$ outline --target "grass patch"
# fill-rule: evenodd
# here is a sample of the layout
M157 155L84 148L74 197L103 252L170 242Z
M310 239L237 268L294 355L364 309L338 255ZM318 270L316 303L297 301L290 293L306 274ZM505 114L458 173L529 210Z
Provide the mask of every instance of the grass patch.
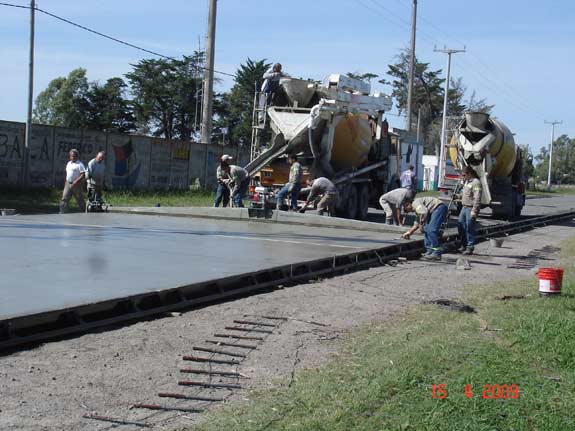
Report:
M467 289L463 302L476 307L477 313L462 313L445 310L433 305L416 306L389 322L361 329L352 335L340 357L322 368L301 372L291 387L257 394L254 402L213 414L200 426L192 429L205 431L226 430L323 430L328 431L366 430L433 430L462 431L521 430L562 431L575 429L575 368L575 281L572 269L575 253L575 240L564 244L566 276L562 297L544 299L537 296L537 281L533 278L488 286L475 286ZM483 399L485 384L517 384L519 389L519 399ZM432 399L431 384L446 384L446 399ZM465 385L471 385L473 398L465 396ZM500 300L501 295L514 295L522 299Z
M177 206L181 207L200 206L212 206L215 198L215 193L202 189L190 191L182 190L164 191L115 190L105 193L104 197L108 203L114 206L156 206L159 202L160 206ZM13 208L22 213L51 213L58 212L62 190L53 188L32 190L26 192L16 189L0 189L0 208ZM70 204L70 211L78 210L73 197Z

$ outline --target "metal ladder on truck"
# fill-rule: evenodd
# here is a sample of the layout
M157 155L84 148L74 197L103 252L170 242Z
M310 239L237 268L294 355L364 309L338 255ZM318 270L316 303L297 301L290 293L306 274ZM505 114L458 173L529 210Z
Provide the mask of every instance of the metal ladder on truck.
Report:
M260 142L262 133L266 126L267 116L267 99L262 107L260 107L259 100L262 93L258 89L257 83L256 81L254 95L252 117L252 129L250 151L250 161L252 161L258 157L261 153L261 142Z

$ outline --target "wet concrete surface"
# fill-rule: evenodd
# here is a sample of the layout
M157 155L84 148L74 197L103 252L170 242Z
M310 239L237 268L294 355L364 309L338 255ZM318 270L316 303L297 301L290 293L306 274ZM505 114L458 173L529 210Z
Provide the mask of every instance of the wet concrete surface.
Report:
M159 290L270 268L276 266L322 258L397 243L398 233L381 233L240 221L230 221L116 214L70 214L0 217L0 289L2 296L0 303L0 320Z

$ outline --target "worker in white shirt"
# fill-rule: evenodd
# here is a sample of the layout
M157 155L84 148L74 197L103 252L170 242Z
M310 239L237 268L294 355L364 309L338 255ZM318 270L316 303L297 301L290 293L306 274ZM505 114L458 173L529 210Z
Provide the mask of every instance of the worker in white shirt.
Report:
M79 155L78 150L72 149L69 153L69 160L66 166L66 180L60 204L60 214L64 213L68 207L69 202L73 194L78 206L82 212L86 210L85 202L83 192L84 194L84 182L86 170L85 166L79 159Z
M462 203L462 208L458 220L458 227L461 243L461 247L459 251L466 255L472 255L474 251L474 247L476 243L476 220L481 208L482 185L475 171L470 167L466 165L461 174L461 180L463 183L462 195L461 199Z
M416 190L416 182L415 171L414 173L415 167L412 165L410 165L407 170L406 170L401 174L400 179L401 187Z

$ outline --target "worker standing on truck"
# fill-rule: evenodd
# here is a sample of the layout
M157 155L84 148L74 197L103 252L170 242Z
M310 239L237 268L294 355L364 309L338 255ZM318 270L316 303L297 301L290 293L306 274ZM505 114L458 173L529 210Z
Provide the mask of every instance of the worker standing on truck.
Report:
M335 210L339 200L339 194L336 186L328 179L324 177L320 177L312 181L307 179L307 186L312 188L304 205L300 210L300 212L304 213L308 205L321 195L321 198L317 206L317 213L322 216L327 211L330 216L335 215Z
M412 189L404 188L398 188L386 193L380 197L379 202L386 215L386 224L391 225L396 224L402 226L403 224L401 213L401 208L406 201L414 201L415 193Z
M415 172L414 173L415 167L411 164L408 169L403 172L400 177L400 179L401 187L404 188L416 190L416 183L417 183L416 179Z
M293 210L297 210L297 205L299 193L301 189L302 168L300 163L297 160L297 155L291 153L288 157L288 163L291 165L289 175L288 183L284 185L277 195L277 203L278 209L283 209L285 196L289 194L290 198L290 205L289 209Z
M263 81L260 92L259 105L260 112L259 115L259 122L264 122L265 114L263 111L266 105L271 107L273 96L279 88L279 82L281 77L286 75L282 71L282 65L279 63L275 63L263 76Z
M219 207L221 202L224 208L229 205L230 197L230 190L228 185L230 181L230 178L228 172L229 163L233 158L225 153L220 159L220 163L217 168L217 180L218 184L214 203L214 207Z
M233 183L233 188L231 192L231 197L235 207L244 207L243 203L243 199L247 191L249 184L250 180L249 173L243 168L239 166L235 165L228 165L226 171L229 176L231 180L230 183Z
M461 180L463 184L461 199L462 199L462 208L458 220L458 227L461 244L460 251L467 255L473 254L476 241L476 236L475 227L477 217L481 208L482 186L475 171L470 167L466 165L461 174Z
M441 260L441 247L440 243L441 229L447 215L448 207L437 198L431 197L424 197L413 200L413 202L407 201L404 205L404 210L406 213L415 212L416 219L413 225L407 232L401 236L405 239L409 239L412 234L418 229L423 230L426 252L422 258L426 260L437 261Z

